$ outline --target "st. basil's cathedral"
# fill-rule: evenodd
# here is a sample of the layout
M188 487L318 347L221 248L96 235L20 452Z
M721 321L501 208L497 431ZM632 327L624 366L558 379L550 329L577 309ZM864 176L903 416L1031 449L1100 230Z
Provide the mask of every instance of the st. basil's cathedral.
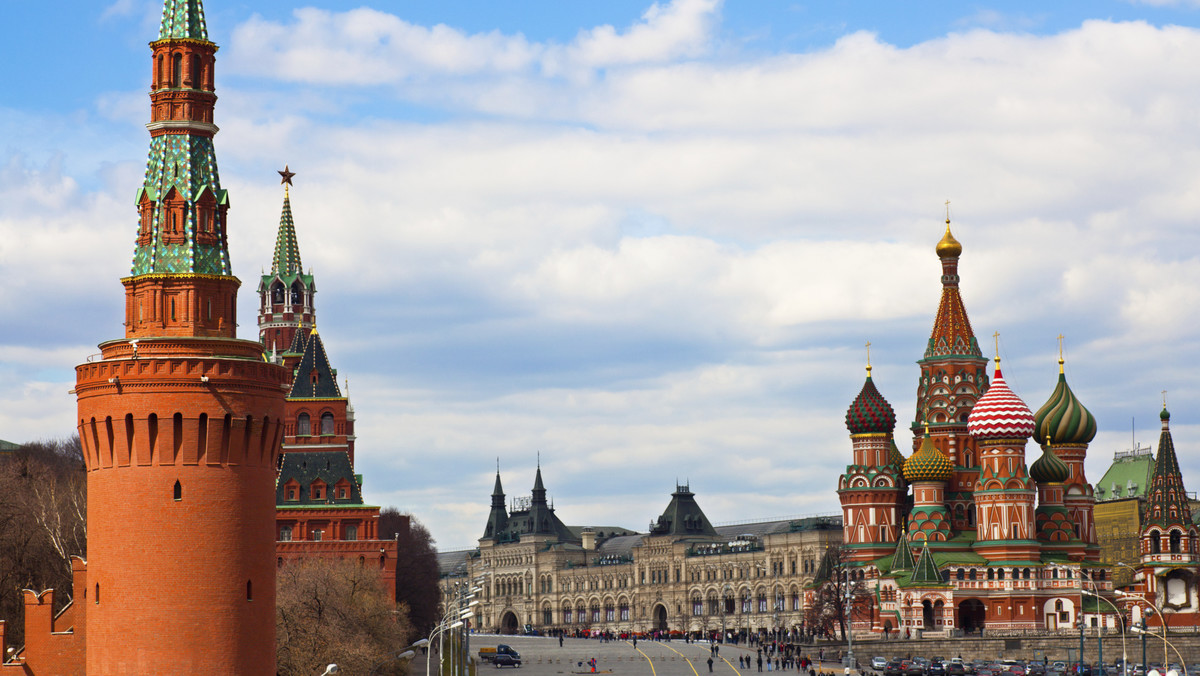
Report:
M921 359L911 456L901 455L894 438L895 411L874 385L868 364L866 381L845 415L854 457L837 482L843 514L843 547L849 578L861 582L862 597L853 605L854 630L905 636L1027 629L1055 630L1109 622L1105 601L1128 602L1134 597L1113 597L1112 561L1102 562L1094 515L1095 495L1084 473L1084 459L1098 428L1095 419L1067 385L1060 349L1058 382L1046 402L1034 413L1004 380L998 354L991 378L960 294L958 268L963 246L952 235L947 217L945 235L935 248L942 267L942 292L931 336ZM1145 511L1136 589L1164 602L1171 624L1194 624L1200 610L1195 573L1198 539L1178 467L1164 406L1158 459ZM1031 436L1042 450L1033 464L1026 464L1026 447Z

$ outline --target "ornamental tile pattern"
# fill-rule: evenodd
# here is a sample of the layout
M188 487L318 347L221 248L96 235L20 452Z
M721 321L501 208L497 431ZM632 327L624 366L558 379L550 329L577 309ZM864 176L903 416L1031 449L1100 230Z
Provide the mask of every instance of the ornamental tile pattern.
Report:
M212 138L188 134L170 134L152 137L142 191L147 198L155 203L152 219L153 236L149 243L137 245L131 268L131 276L150 274L187 274L232 275L229 255L223 236L216 245L198 244L196 240L196 216L195 201L207 190L211 191L218 205L228 205L228 193L221 188ZM167 222L167 208L162 199L173 189L186 202L183 243L164 243L163 235ZM226 224L222 223L218 227L222 232Z
M1033 433L1035 424L1033 415L1026 404L1009 388L1004 380L1001 370L997 367L989 389L976 403L968 419L968 429L971 435L980 440L993 439L1028 439Z
M201 0L165 0L160 28L159 40L170 39L188 39L208 41L203 5Z
M862 389L849 408L846 415L846 426L852 434L879 433L891 433L895 427L896 417L892 407L881 394L874 384L872 378L868 375Z

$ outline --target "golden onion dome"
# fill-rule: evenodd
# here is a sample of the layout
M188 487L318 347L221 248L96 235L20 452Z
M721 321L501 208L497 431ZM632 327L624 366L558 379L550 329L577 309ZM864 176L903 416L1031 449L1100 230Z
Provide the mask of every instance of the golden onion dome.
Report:
M962 250L962 246L953 236L950 229L950 223L947 218L946 225L946 233L936 246L936 253L939 258L945 258L960 257Z
M952 463L946 456L933 445L928 431L926 431L921 447L905 461L903 468L903 475L910 483L922 481L936 481L945 482L953 478L954 470Z

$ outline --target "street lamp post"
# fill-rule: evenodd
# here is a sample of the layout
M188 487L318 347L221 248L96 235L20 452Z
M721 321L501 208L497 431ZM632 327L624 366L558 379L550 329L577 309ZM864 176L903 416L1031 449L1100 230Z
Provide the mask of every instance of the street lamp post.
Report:
M1166 626L1166 617L1163 613L1163 609L1159 607L1157 600L1151 600L1141 594L1130 592L1113 591L1119 597L1129 597L1140 599L1142 603L1152 607L1158 615L1159 620L1163 620L1163 670L1170 661L1166 650L1166 633L1168 633L1168 626ZM1139 570L1126 563L1117 562L1117 566L1124 568L1128 568L1134 575L1134 581ZM1146 617L1145 615L1140 619L1143 627L1146 623ZM1146 585L1146 591L1150 590L1150 585ZM1143 666L1147 663L1141 662Z
M1135 598L1146 604L1148 609L1154 610L1159 616L1163 626L1163 633L1162 638L1164 642L1164 658L1163 662L1164 666L1169 663L1169 659L1167 633L1167 622L1163 614L1156 604L1152 602L1145 596L1130 592L1123 592L1115 589L1114 593L1119 596ZM1144 629L1146 622L1143 614L1142 623ZM1126 564L1117 564L1121 566Z
M843 571L846 579L845 596L846 618L846 637L848 645L847 652L847 666L854 664L853 638L853 597L851 580L852 576L852 571L848 568Z
M1128 665L1125 635L1126 631L1124 618L1120 610L1109 600L1099 594L1093 580L1093 586L1096 592L1089 595L1107 603L1112 607L1120 623L1122 643L1122 676L1128 676ZM1103 674L1102 642L1102 638L1098 635L1098 642L1100 646L1100 655L1101 669Z

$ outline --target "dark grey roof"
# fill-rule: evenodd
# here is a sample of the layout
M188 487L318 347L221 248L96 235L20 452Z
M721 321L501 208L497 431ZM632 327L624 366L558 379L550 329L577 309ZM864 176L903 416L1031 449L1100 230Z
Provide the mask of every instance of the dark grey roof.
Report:
M444 577L465 576L468 572L468 561L475 550L457 550L455 551L437 551L437 558L440 576Z
M639 545L645 536L642 534L633 534L631 535L624 535L608 538L601 544L597 548L598 553L602 556L622 556L627 557L632 555L632 551L634 547Z
M315 328L310 334L303 356L295 372L293 386L287 398L294 399L325 399L342 398L336 379L336 370L331 368L321 339Z
M806 517L798 519L787 519L737 524L727 524L714 528L719 536L732 540L740 539L744 534L759 538L774 534L815 530L840 530L842 526L842 516L823 516Z
M694 495L687 485L677 485L670 502L664 512L650 526L650 534L658 536L662 535L681 536L716 536L716 532L696 501Z
M283 454L276 489L276 502L277 506L334 505L363 505L361 489L346 451L294 451ZM329 487L325 492L326 499L318 501L312 500L309 488L313 482L319 479ZM343 478L350 484L349 498L344 499L336 499L332 488ZM300 486L298 500L286 500L285 485L293 478Z
M302 327L296 329L291 345L285 350L284 354L303 354L305 350L308 331Z

